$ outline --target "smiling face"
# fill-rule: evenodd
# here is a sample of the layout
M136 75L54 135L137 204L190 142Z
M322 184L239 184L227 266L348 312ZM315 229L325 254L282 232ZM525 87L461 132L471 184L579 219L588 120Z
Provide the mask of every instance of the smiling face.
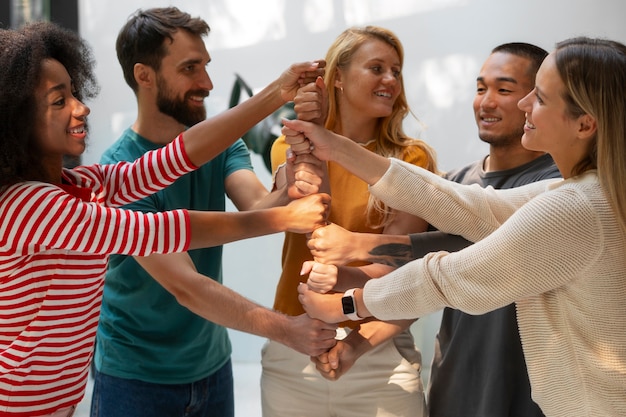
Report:
M168 53L163 59L157 75L157 105L160 112L169 116L185 126L192 126L206 118L206 110L204 106L204 99L214 87L205 68L211 60L201 37L190 33L184 30L179 30L173 35L173 40L167 47Z
M43 60L42 67L41 80L35 91L35 97L37 104L37 111L35 131L43 155L53 163L61 161L64 155L76 157L82 154L85 149L85 139L87 134L86 125L86 117L90 112L89 108L76 98L73 94L73 88L72 81L65 67L59 61L52 59Z
M523 113L517 106L518 102L533 89L533 81L531 71L532 64L529 59L508 53L496 52L489 56L483 65L477 80L476 94L473 103L474 112L480 139L493 146L518 146L522 135L525 118Z
M378 39L372 39L362 44L354 54L348 67L339 69L335 86L342 90L340 106L343 112L370 118L379 118L389 116L392 112L394 104L402 89L401 72L401 62L397 51L390 45Z
M567 111L567 107L564 98L565 86L557 69L553 52L543 62L537 74L535 89L519 102L519 108L526 113L526 122L522 139L522 145L529 150L541 151L550 153L565 179L570 176L573 168L588 152L590 142L586 133L588 115L573 117Z

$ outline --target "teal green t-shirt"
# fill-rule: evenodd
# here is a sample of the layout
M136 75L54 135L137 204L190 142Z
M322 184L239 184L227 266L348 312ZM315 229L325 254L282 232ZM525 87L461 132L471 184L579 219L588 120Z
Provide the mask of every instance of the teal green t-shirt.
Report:
M100 319L96 338L95 365L99 372L122 378L135 379L158 384L179 384L193 382L211 375L227 362L231 354L231 346L226 329L196 315L181 305L130 256L112 255L106 277ZM173 184L149 197L124 207L143 212L153 212L184 208L195 210L226 211L225 179L236 170L252 169L249 152L244 142L240 139L218 156L197 170L182 177ZM161 147L140 136L128 128L123 134L102 156L101 164L135 160L146 152ZM222 246L188 251L198 271L210 278L222 283Z

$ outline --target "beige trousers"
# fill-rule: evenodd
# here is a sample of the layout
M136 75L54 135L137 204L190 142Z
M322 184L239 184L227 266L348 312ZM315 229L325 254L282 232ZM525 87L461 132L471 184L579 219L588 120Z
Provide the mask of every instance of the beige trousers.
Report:
M420 375L421 365L421 356L414 346L413 339L408 331L379 346L359 358L352 368L337 381L329 381L320 375L308 356L299 353L277 342L268 341L262 349L262 365L261 390L263 417L427 417L423 387ZM343 338L339 331L339 338Z

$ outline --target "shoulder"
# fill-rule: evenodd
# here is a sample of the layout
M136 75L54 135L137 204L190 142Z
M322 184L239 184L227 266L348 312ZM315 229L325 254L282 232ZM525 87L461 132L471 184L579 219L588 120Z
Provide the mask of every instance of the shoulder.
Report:
M480 177L480 174L484 172L483 167L484 158L473 162L463 167L451 170L444 175L445 178L449 180L461 183L464 183L466 178L469 177L475 178Z
M428 169L434 165L434 159L430 153L427 149L425 143L424 145L418 144L414 144L405 147L402 152L401 159L406 162Z
M122 161L133 161L141 156L148 151L160 147L142 138L128 127L115 142L104 151L101 157L100 162L104 164L116 163Z

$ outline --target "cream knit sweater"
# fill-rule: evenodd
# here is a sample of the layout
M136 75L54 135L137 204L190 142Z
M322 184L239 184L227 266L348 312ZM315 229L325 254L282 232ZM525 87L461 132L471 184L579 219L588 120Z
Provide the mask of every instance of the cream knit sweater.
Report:
M384 277L368 281L364 291L364 303L377 318L385 320L420 317L448 306L472 314L480 314L516 302L520 332L534 398L547 416L626 416L626 240L593 171L569 180L547 180L512 189L502 190L462 185L444 180L433 174L393 159L390 169L369 191L394 208L420 216L442 231L462 235L476 244L456 253L432 253L403 267Z

